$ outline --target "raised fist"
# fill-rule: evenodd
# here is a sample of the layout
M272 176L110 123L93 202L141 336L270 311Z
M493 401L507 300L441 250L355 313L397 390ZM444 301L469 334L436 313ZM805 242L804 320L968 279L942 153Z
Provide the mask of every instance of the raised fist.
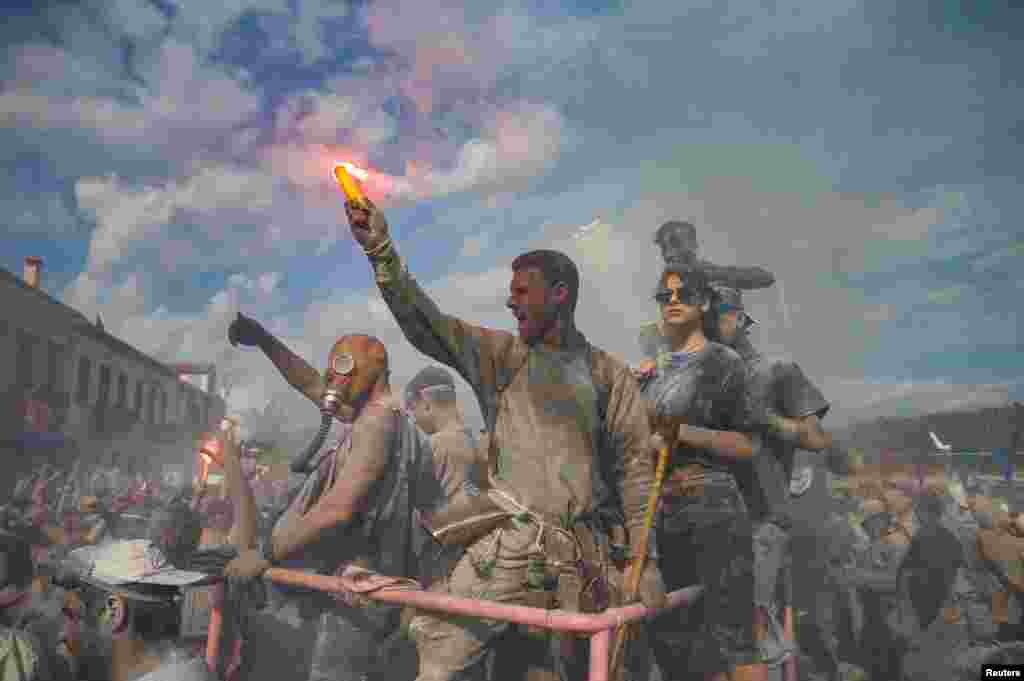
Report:
M240 344L244 346L256 346L269 335L259 322L240 313L231 324L228 331L228 338L230 343L236 347Z
M389 237L389 229L383 214L370 200L366 199L366 208L351 202L346 203L346 212L353 236L366 252L373 253L384 245Z

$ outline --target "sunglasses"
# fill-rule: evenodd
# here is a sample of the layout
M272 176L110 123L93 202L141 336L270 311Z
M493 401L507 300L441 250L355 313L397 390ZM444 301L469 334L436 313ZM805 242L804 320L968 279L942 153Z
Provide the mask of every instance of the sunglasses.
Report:
M701 293L698 289L690 288L676 289L678 290L666 289L660 289L654 296L654 300L662 305L667 305L671 303L674 298L678 298L679 303L686 305L692 305L701 301Z

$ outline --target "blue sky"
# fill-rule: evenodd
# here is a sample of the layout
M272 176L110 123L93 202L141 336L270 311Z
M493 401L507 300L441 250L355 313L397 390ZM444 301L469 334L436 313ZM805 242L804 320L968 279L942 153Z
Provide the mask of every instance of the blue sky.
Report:
M1021 169L1020 11L995 3L827 0L554 3L244 0L210 4L147 0L109 1L15 4L0 31L0 159L6 172L0 187L4 244L0 266L19 272L25 254L45 257L45 288L159 358L217 361L234 381L233 407L257 406L286 389L260 355L227 347L224 328L239 308L265 322L319 367L334 336L357 330L377 332L390 346L399 383L423 366L381 306L364 259L351 240L328 168L334 160L356 160L374 171L366 189L383 207L412 270L444 307L478 321L509 328L502 305L511 257L529 246L562 247L580 262L584 279L579 326L598 344L632 360L636 327L656 314L648 296L658 261L651 234L667 218L695 221L704 255L720 262L762 265L776 272L780 285L748 296L763 348L793 355L834 401L836 424L888 402L923 410L1024 398L1018 300L1024 292Z

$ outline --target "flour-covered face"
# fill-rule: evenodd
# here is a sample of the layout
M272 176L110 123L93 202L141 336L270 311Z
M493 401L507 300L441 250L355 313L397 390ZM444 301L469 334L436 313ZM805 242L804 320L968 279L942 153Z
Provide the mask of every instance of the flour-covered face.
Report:
M328 356L325 374L325 388L336 395L341 404L335 416L343 422L350 422L354 419L356 411L387 369L386 353L379 341L371 337L359 335L341 337L335 344Z
M514 315L517 321L517 329L520 336L527 344L533 344L541 340L557 323L560 307L565 301L568 294L565 286L561 284L549 285L540 269L529 267L514 271L506 306Z
M661 307L663 323L680 325L693 323L699 321L707 308L706 297L701 289L683 281L680 276L674 273L669 273L664 280L664 287L655 294L655 299Z

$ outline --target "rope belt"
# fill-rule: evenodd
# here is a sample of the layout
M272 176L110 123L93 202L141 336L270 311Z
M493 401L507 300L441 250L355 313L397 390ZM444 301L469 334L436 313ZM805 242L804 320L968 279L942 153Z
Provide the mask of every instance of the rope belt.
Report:
M584 555L582 544L576 534L565 529L559 525L551 522L544 515L529 508L504 491L492 488L487 491L489 496L499 508L514 515L513 519L520 522L531 521L538 526L537 536L530 553L537 554L544 554L544 544L543 540L546 532L552 532L568 540L575 550L571 561L554 561L550 564L556 567L574 566ZM492 541L492 546L496 546L502 532L504 528L499 528Z

